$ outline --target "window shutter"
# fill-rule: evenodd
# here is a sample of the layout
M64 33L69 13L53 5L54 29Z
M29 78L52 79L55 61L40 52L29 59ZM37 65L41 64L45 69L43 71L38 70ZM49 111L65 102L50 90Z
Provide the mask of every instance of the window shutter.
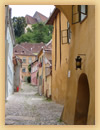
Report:
M80 16L79 12L80 8L80 6L76 5L72 5L72 24L75 24L81 22L79 20Z

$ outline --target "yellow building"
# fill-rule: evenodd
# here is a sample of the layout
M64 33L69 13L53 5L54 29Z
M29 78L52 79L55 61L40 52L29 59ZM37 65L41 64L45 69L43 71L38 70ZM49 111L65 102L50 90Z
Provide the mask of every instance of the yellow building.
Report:
M41 96L44 92L43 87L44 83L43 78L43 49L41 49L38 55L39 68L38 73L39 82L38 91Z
M69 33L70 37L71 37L71 33L69 24L67 19L64 15L60 10L56 8L53 12L46 24L48 24L53 25L54 29L53 28L52 41L52 100L56 101L57 103L64 104L65 101L65 97L67 89L67 74L68 68L69 52L69 48L71 40L71 38L68 38L67 37L67 32Z
M51 76L52 70L52 40L50 40L45 46L43 49L43 75L44 87L43 85L44 91L44 96L48 97L46 98L51 98L52 95L51 90L52 89L51 85L52 79L51 81L52 74Z
M38 55L39 69L38 74L39 72L39 94L42 95L42 94L48 98L51 98L51 76L52 62L52 54L51 56L52 52L52 40L50 40L40 51Z
M22 80L27 80L25 78L31 75L30 74L30 73L28 69L29 64L31 64L34 60L35 62L35 59L36 57L32 55L29 56L25 55L27 56L23 55L25 56L17 56L22 59L23 63L22 62L22 67L20 73L22 77Z
M20 45L16 45L14 48L14 55L15 55L21 59L22 61L22 66L20 70L20 77L22 81L26 81L28 76L30 76L30 73L28 69L28 65L32 63L34 60L35 62L36 56L34 54Z
M44 90L44 94L47 98L51 99L52 95L52 67L49 63L45 65L45 79Z
M57 5L55 6L61 10L64 14L68 20L71 28L71 35L72 37L70 47L69 58L67 59L68 67L68 76L62 78L67 79L67 85L66 83L67 88L65 102L64 110L62 114L62 120L68 124L82 125L86 124L91 125L95 124L95 6L93 5L87 5L89 6L83 5L73 5L75 6L69 5ZM56 82L53 86L55 88L61 80L57 81L54 76L55 83ZM67 57L67 50L65 49L64 53L65 53ZM60 75L61 68L59 68L59 72L58 75ZM53 31L53 38L55 33ZM61 94L59 95L63 95L62 91ZM59 61L57 57L57 62ZM54 42L53 47L55 45ZM64 18L63 21L64 23ZM54 62L53 65L54 67Z

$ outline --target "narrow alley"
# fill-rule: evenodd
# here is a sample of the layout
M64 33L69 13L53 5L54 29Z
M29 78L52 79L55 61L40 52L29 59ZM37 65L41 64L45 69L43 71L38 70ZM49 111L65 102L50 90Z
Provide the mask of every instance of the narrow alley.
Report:
M39 96L38 93L38 88L37 86L33 86L27 83L23 82L20 91L15 93L8 98L8 100L5 105L5 124L8 125L65 125L60 119L61 114L63 109L63 106L56 103L50 100L48 100L42 96Z

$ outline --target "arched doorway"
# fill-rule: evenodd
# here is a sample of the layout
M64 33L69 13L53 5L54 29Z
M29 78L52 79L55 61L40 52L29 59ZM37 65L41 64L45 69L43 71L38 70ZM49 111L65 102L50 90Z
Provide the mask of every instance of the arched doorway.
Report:
M88 112L89 104L90 97L89 88L88 80L86 74L83 73L79 78L78 85L78 89L76 103L75 113L74 124L77 125L86 125L87 123Z

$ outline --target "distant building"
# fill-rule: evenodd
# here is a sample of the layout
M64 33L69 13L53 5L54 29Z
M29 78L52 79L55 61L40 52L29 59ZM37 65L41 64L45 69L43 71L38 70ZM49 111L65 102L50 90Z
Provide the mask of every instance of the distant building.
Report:
M46 22L48 18L42 14L36 11L33 17L28 15L25 16L25 18L27 25L25 29L25 33L26 33L28 28L32 29L31 28L32 24L35 24L41 22Z
M22 60L16 56L13 56L13 60L14 68L14 90L15 92L18 91L21 86L20 75L20 69L22 66Z
M38 60L35 60L35 61L31 63L31 83L32 85L36 85L37 87L38 83L38 71L39 65L38 64Z
M36 11L33 17L34 18L39 22L45 22L49 19L47 17L40 13L41 12Z
M38 43L34 44L25 42L26 43L22 43L19 45L18 43L14 48L14 55L18 57L22 60L22 68L20 70L21 77L22 81L26 81L28 76L32 75L31 74L28 69L28 66L37 59L37 55L40 50L43 45L44 47L44 43Z
M13 56L13 46L15 43L15 37L11 21L11 8L10 10L9 6L6 5L5 8L5 97L6 101L7 99L14 91L14 73L13 58L12 60Z
M42 95L44 94L45 96L50 97L51 97L51 74L52 60L52 40L49 41L51 42L49 42L43 47L42 48L39 53L38 56L39 70L38 69L39 84L39 88L38 91L39 89L39 94Z
M44 91L43 88L44 84L43 77L43 49L41 49L38 55L39 68L38 72L39 82L38 91L40 95L43 95Z
M40 43L31 43L23 42L25 43L21 43L20 45L28 50L32 53L37 56L42 47L46 45L42 42Z
M52 40L50 40L45 46L43 49L43 80L44 84L43 88L44 92L44 96L48 97L46 98L51 98L52 94L51 92L52 86L51 81L52 83Z

